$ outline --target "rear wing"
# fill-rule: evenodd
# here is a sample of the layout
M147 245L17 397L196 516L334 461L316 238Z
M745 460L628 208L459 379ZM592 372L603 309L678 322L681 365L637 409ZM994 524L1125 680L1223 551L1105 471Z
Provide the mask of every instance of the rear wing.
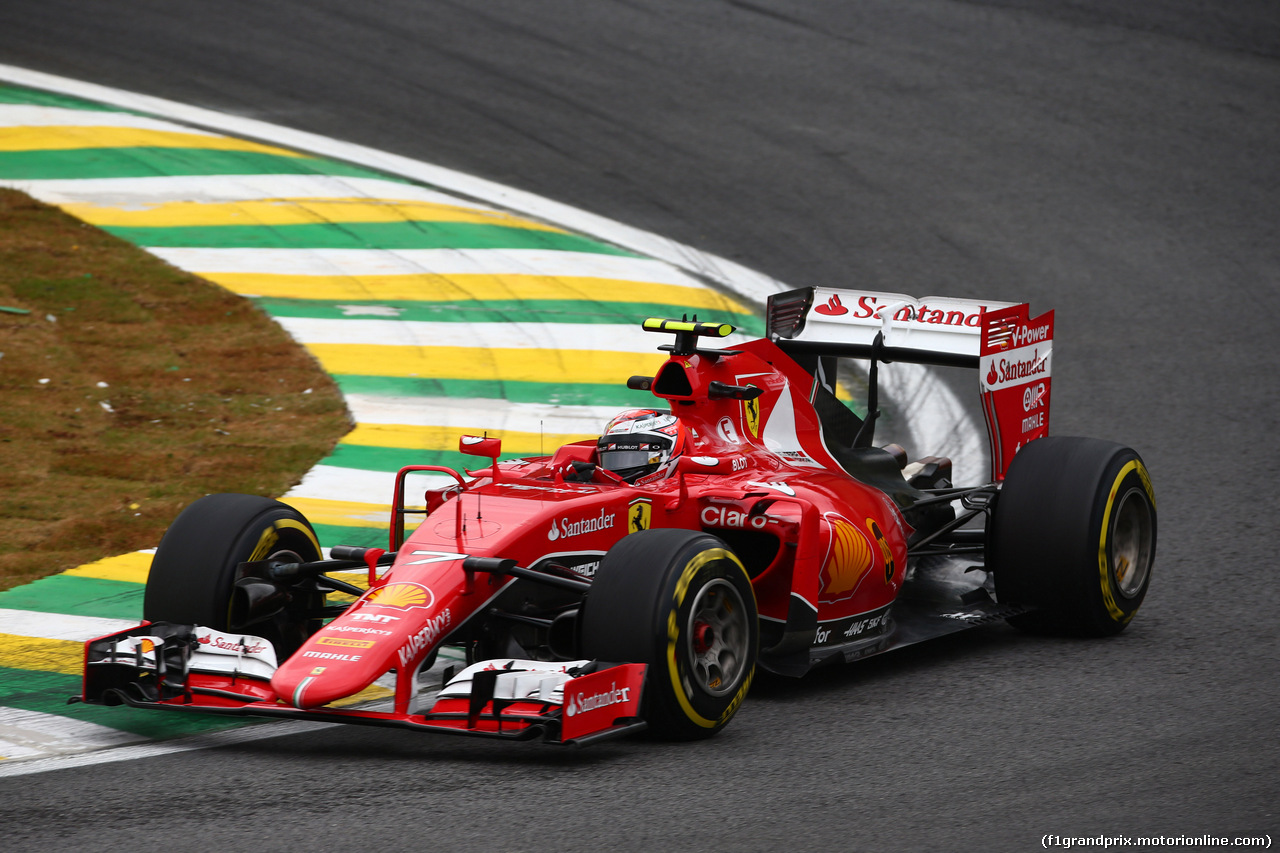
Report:
M916 298L909 295L823 287L809 287L772 295L768 301L766 324L768 339L792 356L847 357L871 360L869 412L876 414L876 364L900 362L939 366L976 368L979 372L980 392L990 440L993 482L1002 480L1007 466L1021 446L1048 433L1053 311L1030 319L1028 304L943 297Z

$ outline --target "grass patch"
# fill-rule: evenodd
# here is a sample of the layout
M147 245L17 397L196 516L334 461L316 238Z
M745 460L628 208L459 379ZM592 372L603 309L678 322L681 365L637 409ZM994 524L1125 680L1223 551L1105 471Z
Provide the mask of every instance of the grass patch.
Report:
M336 383L268 316L239 296L174 268L139 249L18 192L0 188L0 306L30 313L0 312L0 590L111 555L154 546L181 508L206 493L239 492L276 496L284 493L352 427Z

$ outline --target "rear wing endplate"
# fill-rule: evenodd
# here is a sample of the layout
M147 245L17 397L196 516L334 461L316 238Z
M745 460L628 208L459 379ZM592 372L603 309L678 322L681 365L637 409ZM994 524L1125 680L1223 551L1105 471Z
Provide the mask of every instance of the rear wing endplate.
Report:
M788 354L860 358L872 361L873 401L875 364L899 362L978 369L981 395L990 441L993 481L1000 481L1019 447L1048 433L1050 375L1053 329L1053 311L1030 319L1028 304L943 297L918 298L903 294L823 287L809 287L772 295L768 301L766 324L768 338Z

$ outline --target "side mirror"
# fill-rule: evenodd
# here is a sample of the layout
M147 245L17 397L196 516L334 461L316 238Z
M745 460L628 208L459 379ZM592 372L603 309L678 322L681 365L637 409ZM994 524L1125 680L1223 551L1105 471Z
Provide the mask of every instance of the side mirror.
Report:
M498 459L501 453L501 440L497 438L490 438L471 435L462 435L459 442L459 451L464 454L490 459L492 466L490 474L494 483L498 482L499 476Z
M496 459L501 453L501 439L467 435L462 435L459 442L459 451L464 454L492 459Z

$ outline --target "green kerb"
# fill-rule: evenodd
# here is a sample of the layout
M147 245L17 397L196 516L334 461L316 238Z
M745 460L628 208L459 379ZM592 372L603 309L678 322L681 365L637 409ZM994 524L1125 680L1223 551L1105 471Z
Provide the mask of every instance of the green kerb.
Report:
M168 176L307 174L370 178L408 183L400 179L358 167L321 158L284 156L252 151L221 150L202 148L122 147L60 150L0 151L0 178L19 180L125 178Z
M231 720L196 714L164 713L125 707L111 707L82 704L67 705L68 697L82 693L81 676L0 667L0 706L54 715L96 724L155 740L172 738L226 729L251 724L244 720Z
M373 249L396 250L431 249L536 249L631 256L627 252L578 235L489 224L423 221L379 223L314 223L268 226L134 227L105 227L108 232L143 247L314 249Z

